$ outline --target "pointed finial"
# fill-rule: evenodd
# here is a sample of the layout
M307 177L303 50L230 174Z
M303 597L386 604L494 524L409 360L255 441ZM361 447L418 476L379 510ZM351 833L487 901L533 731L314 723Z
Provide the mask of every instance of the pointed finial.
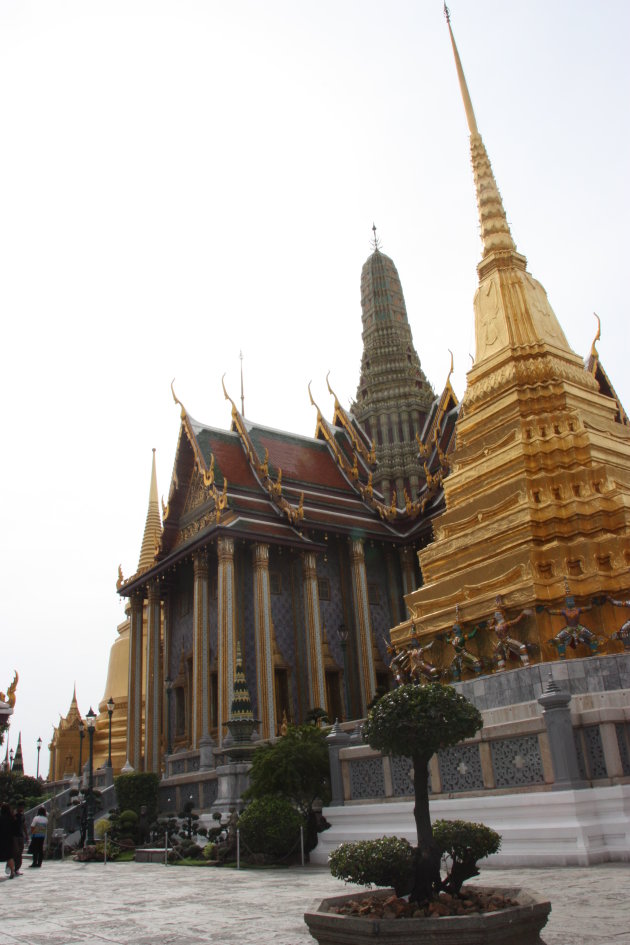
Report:
M380 247L381 245L380 241L377 236L377 228L374 222L372 228L373 234L373 238L371 244L375 251L380 251Z
M446 4L447 3L444 3L443 8L444 14L448 24L450 25L450 12Z
M240 363L241 361L240 368L241 392L241 404L242 408L241 412L243 417L245 417L244 404L244 393L243 370L243 355L242 350L239 353Z
M448 384L452 375L454 371L454 358L453 353L450 349L446 349L448 350L451 357L449 373L448 374L446 383Z
M594 312L593 314L597 321L598 326L596 335L592 343L591 350L591 357L597 357L598 353L596 347L596 343L600 340L601 336L601 322L599 316Z
M548 674L547 681L544 692L547 693L555 693L560 692L560 688L554 679L551 669Z
M181 409L181 419L184 419L186 415L186 410L182 402L178 398L175 393L174 388L174 384L175 378L172 379L171 386L171 390L173 398L175 403L179 405Z

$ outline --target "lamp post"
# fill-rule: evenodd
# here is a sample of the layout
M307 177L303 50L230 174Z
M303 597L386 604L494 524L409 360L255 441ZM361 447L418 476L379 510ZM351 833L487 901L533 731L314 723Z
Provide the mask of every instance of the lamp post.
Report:
M108 720L109 724L108 731L108 758L105 764L105 767L112 768L111 751L112 727L112 717L115 704L113 699L110 695L110 699L107 703Z
M346 719L349 719L350 714L348 677L347 666L347 650L349 631L343 622L338 626L338 635L342 649L343 665L344 695L344 704Z
M167 696L167 706L166 729L167 741L166 754L168 755L172 754L172 742L171 719L171 705L173 685L173 679L168 675L165 679L165 683Z
M83 741L85 735L85 727L84 723L81 719L78 724L79 738L79 769L78 774L81 786L83 782L82 761Z
M96 714L91 707L86 716L86 720L89 738L89 775L87 799L87 845L94 845L94 814L93 771L93 740Z
M10 749L9 755L10 759L10 769L12 772L13 767L14 755L14 750Z
M37 765L36 778L40 778L39 777L40 753L42 744L42 740L39 736L36 743L37 747Z

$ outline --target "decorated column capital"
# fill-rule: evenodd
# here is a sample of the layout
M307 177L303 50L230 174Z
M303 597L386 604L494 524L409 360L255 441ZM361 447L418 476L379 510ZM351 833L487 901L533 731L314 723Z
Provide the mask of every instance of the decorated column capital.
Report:
M195 576L208 576L208 555L207 550L204 548L198 550L193 553L193 572Z
M269 545L265 543L256 543L253 547L253 563L255 569L268 569L269 563Z
M217 552L219 561L232 560L234 556L234 538L222 536L217 540Z

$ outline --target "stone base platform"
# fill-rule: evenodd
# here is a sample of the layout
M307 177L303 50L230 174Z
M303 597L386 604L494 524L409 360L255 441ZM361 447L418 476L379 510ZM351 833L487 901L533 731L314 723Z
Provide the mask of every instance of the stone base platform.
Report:
M430 801L431 819L462 819L486 824L502 835L501 851L484 861L484 866L503 867L579 866L618 861L630 862L630 783L611 786L564 791L547 791L441 798ZM404 837L415 845L416 836L412 801L384 802L377 803L353 803L323 809L323 814L332 827L319 835L318 845L310 854L312 863L325 864L331 851L343 842L393 835Z

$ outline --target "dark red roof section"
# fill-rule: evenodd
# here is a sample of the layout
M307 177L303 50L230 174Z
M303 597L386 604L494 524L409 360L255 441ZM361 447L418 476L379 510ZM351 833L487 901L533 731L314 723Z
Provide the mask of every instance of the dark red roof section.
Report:
M267 448L269 456L269 462L277 476L277 470L281 467L283 479L327 489L334 489L355 492L341 473L326 444L316 440L309 440L273 431L256 428L251 428L250 435L261 458Z

